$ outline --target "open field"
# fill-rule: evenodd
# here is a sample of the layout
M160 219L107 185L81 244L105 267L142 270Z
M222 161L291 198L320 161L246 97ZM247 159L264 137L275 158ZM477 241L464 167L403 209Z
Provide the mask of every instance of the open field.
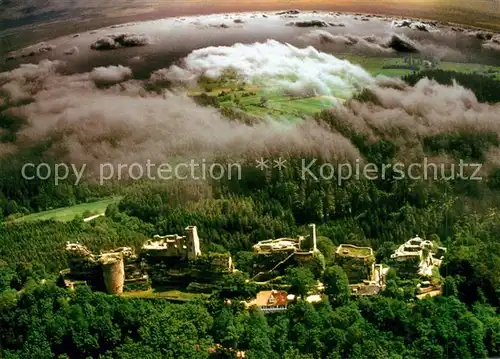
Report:
M351 55L339 55L339 58L343 58L349 60L351 63L358 64L374 76L379 75L383 75L391 77L401 77L414 71L410 69L390 68L393 67L398 67L408 65L408 63L404 61L404 57L390 57L386 58L382 57L371 57ZM486 65L473 63L468 63L446 62L444 61L437 64L436 68L445 70L449 70L468 73L475 72L485 75L495 77L500 80L500 67ZM413 60L418 64L419 60L417 56L414 56Z
M228 108L238 107L248 113L260 117L267 115L274 117L281 117L291 119L297 119L301 118L305 115L312 115L317 112L327 108L331 108L334 104L331 99L323 96L305 97L295 98L280 94L267 94L262 90L253 95L240 97L237 103L231 100L225 101L220 103L221 107ZM265 97L267 103L261 104L261 98Z
M82 216L85 212L89 212L92 214L97 214L104 213L108 205L118 202L122 197L114 197L94 202L81 204L68 207L60 208L32 214L14 220L14 222L31 221L37 221L48 220L53 219L59 221L69 221L73 220L77 216Z
M124 292L121 296L128 298L136 298L159 299L164 299L178 301L189 301L199 299L204 299L209 297L209 294L195 293L185 292L178 290L168 290L152 289L142 291L134 291Z
M392 77L401 77L412 72L413 70L409 68L388 68L386 67L407 66L409 65L405 62L403 57L375 57L359 56L348 54L343 55L338 55L339 58L345 59L354 64L360 65L362 67L367 71L374 76L381 75Z
M306 116L311 116L322 110L334 107L337 101L342 102L346 100L341 94L335 94L336 100L325 96L314 96L294 97L283 93L283 91L264 84L248 83L237 74L233 72L227 72L217 79L204 78L199 81L199 88L192 89L187 93L191 96L198 96L202 95L214 98L221 108L232 109L238 109L250 115L260 118L268 117L293 121L299 121ZM347 60L362 67L373 76L382 75L393 77L400 77L425 68L425 64L430 65L429 60L423 60L417 55L394 57L371 57L348 54L338 54L337 57ZM500 67L469 63L440 62L436 60L433 68L469 73L474 72L500 80ZM262 83L262 79L258 82Z

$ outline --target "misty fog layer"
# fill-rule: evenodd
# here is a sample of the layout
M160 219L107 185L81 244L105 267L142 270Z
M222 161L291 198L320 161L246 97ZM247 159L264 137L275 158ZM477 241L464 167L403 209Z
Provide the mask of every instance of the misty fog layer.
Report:
M252 84L274 88L298 95L322 95L334 97L349 98L358 90L373 82L372 76L361 67L352 64L346 60L341 60L332 55L317 51L314 47L298 48L288 44L283 44L273 40L267 42L250 44L237 44L225 47L211 47L195 50L185 58L181 67L174 65L166 71L165 77L169 80L191 82L203 76L214 79L220 78L226 71L234 71L246 81Z
M26 118L26 124L18 134L15 144L18 150L53 138L53 144L47 153L72 163L84 163L95 168L102 162L125 163L151 161L156 162L167 161L173 158L196 159L205 158L209 160L216 156L248 156L273 153L318 155L344 159L360 156L354 146L340 135L329 131L314 122L308 121L298 124L291 124L277 120L270 120L251 126L223 118L216 109L199 106L185 95L166 92L162 95L147 93L143 88L143 83L132 80L113 87L99 89L94 81L99 73L99 79L116 80L117 68L95 70L90 73L67 76L59 74L57 69L62 64L45 61L38 65L26 66L0 75L1 87L11 102L30 99L31 103L7 109L5 113Z
M193 51L174 65L157 68L137 78L134 63L144 61L136 52L123 52L124 60L107 55L115 63L104 66L97 66L86 72L74 73L68 70L73 60L43 60L38 63L26 64L0 74L0 87L4 116L16 116L24 121L14 140L1 143L0 156L11 154L40 143L47 143L46 156L69 163L80 164L96 169L104 162L127 163L151 161L157 163L171 160L230 157L254 158L267 155L319 156L337 160L352 160L361 156L357 148L345 137L327 125L308 119L294 124L278 118L268 118L252 125L224 118L217 109L198 105L179 89L155 93L146 91L147 85L160 80L192 83L202 76L217 77L227 70L235 71L247 81L301 95L320 94L334 99L340 97L348 101L333 101L331 110L337 119L359 133L366 134L369 141L386 138L401 146L400 158L407 159L405 150L421 152L421 139L432 134L463 131L500 133L500 106L478 102L473 93L457 84L447 87L425 78L411 88L398 79L374 78L360 67L309 46L318 41L323 45L359 46L368 51L390 51L382 34L366 37L358 35L328 35L321 29L295 33L294 38L306 43L301 47L273 40L256 43L206 47ZM348 100L362 88L368 88L377 99L376 103ZM425 40L411 39L418 48ZM435 48L443 48L444 41L434 43ZM486 36L484 42L497 41L494 37ZM494 150L489 160L494 161ZM134 62L127 58L133 54Z

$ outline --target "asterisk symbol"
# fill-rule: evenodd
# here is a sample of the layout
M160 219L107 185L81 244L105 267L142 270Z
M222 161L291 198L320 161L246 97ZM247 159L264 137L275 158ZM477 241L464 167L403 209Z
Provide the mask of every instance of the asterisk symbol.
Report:
M281 170L286 168L285 164L287 161L281 157L279 157L278 160L274 160L275 166L274 164L274 168L279 168L277 169Z
M268 169L269 167L269 160L267 160L261 157L260 160L256 160L257 163L256 168L261 170Z

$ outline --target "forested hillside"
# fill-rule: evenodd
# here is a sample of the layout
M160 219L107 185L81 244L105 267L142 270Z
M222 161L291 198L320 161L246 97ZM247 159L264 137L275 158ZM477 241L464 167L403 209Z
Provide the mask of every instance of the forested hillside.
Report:
M140 181L106 186L92 184L55 186L45 182L17 185L20 162L4 163L7 168L0 177L1 207L5 221L0 225L0 358L235 358L237 351L244 351L249 359L314 359L318 358L391 359L447 358L466 359L485 358L500 355L500 247L497 240L500 227L500 169L491 161L482 170L482 180L454 179L395 179L392 169L384 179L352 178L339 183L338 178L318 181L301 177L302 161L311 159L287 158L287 168L261 171L250 161L243 166L241 179L196 183ZM121 246L138 247L154 234L182 233L187 225L197 225L203 251L231 252L241 273L235 277L228 276L208 300L179 304L160 300L119 298L81 288L73 292L56 287L54 283L59 270L66 267L65 243L77 241L96 251ZM316 223L319 238L318 246L325 256L326 270L318 276L325 284L326 301L317 305L299 301L284 312L264 316L259 310L246 311L239 302L254 295L257 289L247 282L249 269L248 253L257 241L308 234L309 223ZM440 274L443 285L443 296L419 300L415 298L415 281L401 279L395 271L390 271L385 291L374 297L349 298L346 275L333 261L334 248L342 243L373 247L378 263L387 263L395 248L417 234L448 248ZM369 134L356 129L355 124L340 120L338 111L325 110L311 119L344 136L355 146L366 161L381 166L408 157L420 161L426 155L453 163L459 160L487 161L500 144L498 134L488 130L481 132L463 131L413 136L411 145L397 141L398 135ZM118 193L124 196L118 205L109 205L105 216L86 223L80 217L67 223L52 221L11 223L12 216L82 202ZM404 78L411 85L426 76L446 84L454 79L474 92L480 101L498 102L498 83L475 76L441 71L426 71ZM299 292L310 284L311 273L288 273L293 287ZM366 94L354 100L359 105L377 106L376 94ZM309 168L316 174L324 159Z

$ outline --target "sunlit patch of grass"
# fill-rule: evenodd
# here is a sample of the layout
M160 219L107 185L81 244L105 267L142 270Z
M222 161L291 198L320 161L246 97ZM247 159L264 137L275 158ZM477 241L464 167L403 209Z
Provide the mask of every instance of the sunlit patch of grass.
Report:
M200 88L190 90L189 95L199 95L203 93L207 95L217 97L220 108L238 109L246 113L263 119L267 118L282 119L294 122L321 111L335 106L349 99L353 93L357 93L358 89L347 90L343 93L335 93L335 89L332 89L332 96L325 95L317 96L293 96L289 94L281 87L276 87L276 81L281 79L290 82L296 81L301 77L297 74L284 76L280 78L273 78L271 83L267 83L264 78L254 78L250 81L246 81L240 76L230 71L217 79L203 79L200 83ZM408 56L372 57L349 54L338 54L337 56L361 67L373 76L382 75L393 77L402 77L416 71L423 70L428 60L422 59L417 55ZM475 72L500 79L500 67L477 64L445 62L437 62L434 66L439 69L452 70L463 72ZM210 83L209 89L207 92L207 83Z
M128 298L133 298L162 299L180 301L190 301L200 299L205 299L209 297L209 294L197 293L192 293L179 290L169 289L170 290L155 289L151 288L144 291L134 291L124 292L121 296Z
M77 216L81 216L85 213L100 214L104 213L108 205L119 202L121 197L115 197L111 198L89 203L85 203L72 206L35 213L21 217L12 222L33 221L52 220L63 221L71 221Z

